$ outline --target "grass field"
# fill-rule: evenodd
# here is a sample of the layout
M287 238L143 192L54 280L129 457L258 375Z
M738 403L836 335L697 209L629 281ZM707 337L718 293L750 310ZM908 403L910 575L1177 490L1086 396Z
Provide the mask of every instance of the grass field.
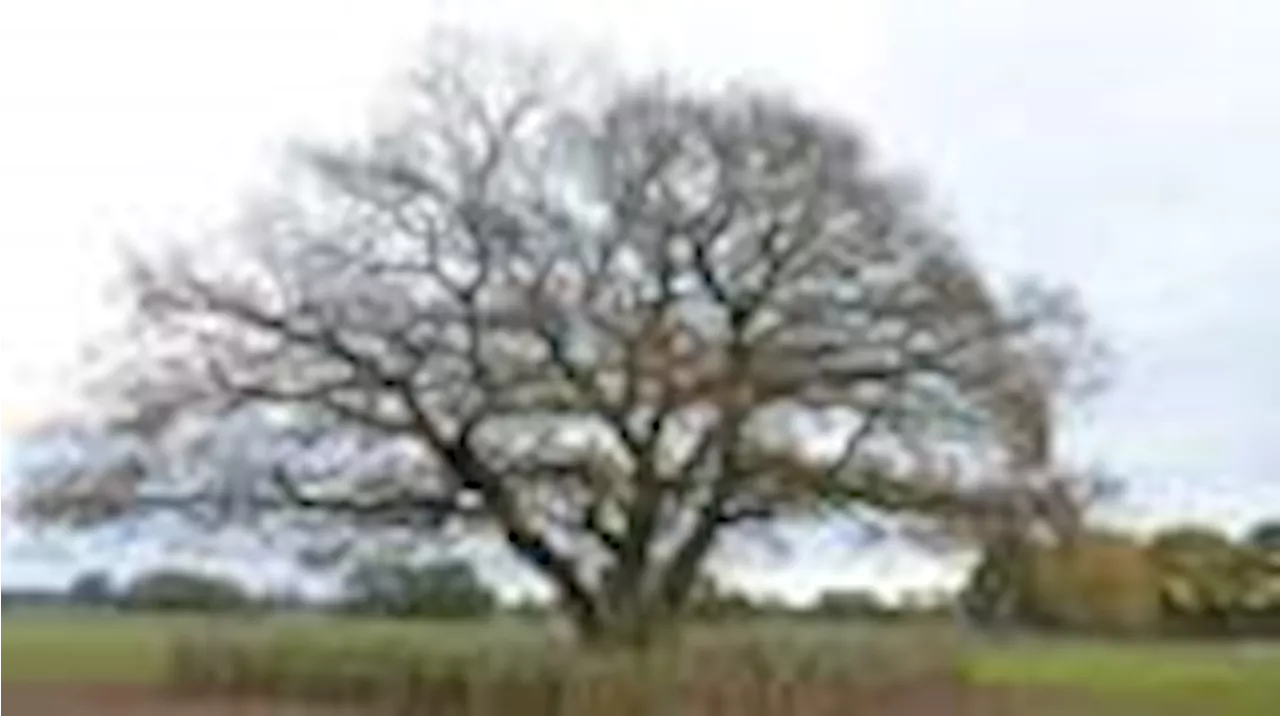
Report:
M488 642L499 648L546 639L545 635L521 623L470 624L466 623L418 623L388 620L338 619L303 616L275 617L267 619L132 615L106 617L92 614L32 614L13 617L6 614L0 648L3 652L3 681L74 681L152 683L162 679L170 646L178 635L205 630L245 629L315 640L354 643L413 642L427 648L448 651L473 648Z
M1042 686L1091 694L1116 705L1115 714L1209 714L1213 716L1258 716L1280 713L1280 644L1156 644L1104 643L1076 640L1018 640L998 643L972 641L961 646L964 673L978 682L1014 686ZM169 645L177 634L201 628L241 628L300 636L314 642L411 644L416 648L445 651L472 649L487 643L500 650L537 644L549 637L531 624L515 622L441 624L293 617L211 624L198 617L43 615L5 616L3 636L3 678L6 683L42 682L153 683L163 678ZM701 631L692 638L699 640L747 639L769 643L840 640L854 655L862 646L895 643L899 651L932 651L908 628L804 623L800 624L769 624Z
M1081 689L1152 714L1204 714L1210 716L1258 716L1280 713L1280 644L1120 644L1062 640L1004 645L985 645L971 654L966 670L976 679L986 683L1033 685Z

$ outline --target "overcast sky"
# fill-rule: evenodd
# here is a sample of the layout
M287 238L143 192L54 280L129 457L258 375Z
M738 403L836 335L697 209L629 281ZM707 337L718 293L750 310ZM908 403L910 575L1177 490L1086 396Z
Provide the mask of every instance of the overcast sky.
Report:
M1280 165L1280 12L1270 0L1079 0L1069 3L1003 0L903 0L743 2L555 0L454 3L424 1L175 3L118 1L13 3L0 10L0 289L3 300L0 360L0 432L9 448L20 429L66 404L64 367L104 317L102 290L116 241L187 233L232 214L241 196L268 180L281 145L291 137L339 135L356 127L434 25L610 52L628 65L763 79L845 114L868 130L887 162L922 174L981 260L1000 277L1031 273L1076 285L1119 357L1113 388L1086 411L1067 439L1075 459L1100 462L1130 482L1122 516L1144 525L1193 518L1236 527L1280 509L1280 237L1280 203L1273 174ZM35 550L7 524L3 546L9 573L35 574L68 560ZM895 559L871 559L840 574L906 580ZM831 568L810 566L787 573L792 588L804 589L830 577ZM909 578L930 580L934 573L916 566Z

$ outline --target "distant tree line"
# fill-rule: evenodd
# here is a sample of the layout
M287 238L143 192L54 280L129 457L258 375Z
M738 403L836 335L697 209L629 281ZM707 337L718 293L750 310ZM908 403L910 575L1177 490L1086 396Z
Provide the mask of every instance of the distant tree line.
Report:
M808 604L796 605L704 578L691 595L690 616L695 621L718 623L765 617L840 619L890 621L963 618L980 627L1048 630L1123 635L1227 636L1280 635L1280 520L1260 524L1235 541L1216 529L1194 526L1169 527L1145 540L1121 533L1087 531L1049 545L1029 539L1018 549L989 550L978 562L959 597L938 593L909 594L891 603L870 589L830 589ZM168 568L145 572L118 586L105 572L88 572L76 578L65 590L4 591L5 608L28 605L148 611L235 612L306 609L395 618L462 619L503 613L541 619L554 613L554 605L532 598L504 606L468 561L452 560L426 562L386 558L359 562L344 573L339 593L321 601L293 594L256 595L233 577L188 569Z
M873 589L854 587L828 589L821 592L814 599L798 603L785 601L775 595L755 593L708 580L701 583L693 596L690 615L694 620L706 622L724 622L750 618L771 617L889 621L950 618L954 611L954 596L941 590L905 592L894 600Z
M86 609L121 610L218 612L244 610L269 600L254 597L234 578L191 569L161 568L142 573L123 584L118 584L104 571L88 571L74 578L66 588L6 588L2 594L5 609L29 607L66 607Z
M499 613L542 620L554 614L554 604L531 597L503 604L467 561L449 560L421 564L394 558L359 562L346 571L338 593L325 598L307 597L297 593L255 594L234 577L199 570L168 567L142 573L120 586L104 571L83 572L63 590L5 590L5 608L28 606L67 607L123 611L226 612L313 610L394 618L478 618ZM949 615L951 601L936 593L908 594L893 604L871 589L837 589L824 592L811 602L797 605L768 594L754 593L705 579L698 583L690 616L696 621L717 623L751 618L790 617L886 620Z
M1179 636L1243 636L1280 634L1280 520L1259 524L1236 541L1216 529L1190 525L1168 528L1144 540L1117 533L1087 532L1050 546L1029 541L1019 550L988 551L975 568L961 598L964 613L976 623L991 627L1022 627L1119 634L1167 634Z
M255 594L235 577L194 569L169 567L143 572L120 586L104 571L89 571L75 578L65 589L6 589L3 595L5 609L31 606L133 611L218 613L307 609L395 617L456 618L482 616L496 610L497 598L467 562L451 561L418 565L408 562L384 560L362 562L347 571L339 595L325 599L308 598L295 592Z
M340 607L347 612L393 617L465 618L489 615L496 610L498 602L496 595L480 578L472 566L467 561L451 560L422 565L393 560L383 560L360 563L346 575Z

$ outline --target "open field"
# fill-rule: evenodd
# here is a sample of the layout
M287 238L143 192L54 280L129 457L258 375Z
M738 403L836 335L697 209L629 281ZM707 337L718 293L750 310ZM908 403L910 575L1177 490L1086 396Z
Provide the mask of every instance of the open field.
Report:
M915 653L930 658L954 648L967 678L1003 694L999 713L1175 714L1225 716L1260 716L1273 713L1280 702L1280 644L1129 644L1066 640L967 641L932 630L851 624L775 623L698 630L689 639L695 644L739 641L770 644L783 649L819 642L846 646L851 660L870 649L909 660ZM163 682L171 643L182 633L240 630L327 648L337 645L368 648L401 647L445 654L492 646L495 651L519 652L521 645L539 650L551 641L546 632L531 624L513 621L485 623L419 623L309 617L283 617L214 621L197 617L115 617L46 614L5 616L3 638L3 679L20 714L66 712L66 705L20 706L38 686L79 684L119 690L121 704L135 698L127 712L147 712L136 703L137 690ZM1051 710L1041 698L1027 694L1067 694L1088 699L1089 707L1072 710L1073 699L1055 699ZM1008 704L1023 701L1037 705L1021 710ZM154 713L187 713L165 708ZM64 699L75 690L59 689Z
M1087 690L1093 695L1154 714L1207 714L1215 716L1259 716L1280 712L1280 644L1119 644L1064 640L983 646L970 656L966 669L976 680L986 683L1057 687Z

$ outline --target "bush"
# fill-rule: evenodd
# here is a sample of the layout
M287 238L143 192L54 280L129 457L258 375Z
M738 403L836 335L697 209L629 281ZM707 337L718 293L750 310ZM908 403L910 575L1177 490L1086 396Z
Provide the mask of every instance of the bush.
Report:
M231 611L247 608L253 602L240 584L229 578L179 569L162 569L140 575L129 585L122 598L123 605L131 608L164 611Z
M406 562L382 560L361 563L345 576L345 606L348 612L399 617L468 618L486 615L494 611L497 599L468 563L461 561L442 561L420 566Z
M81 574L72 581L67 590L66 600L73 605L89 607L99 607L110 606L117 598L109 575L101 571L93 571Z
M1116 635L1153 633L1161 623L1160 574L1141 545L1119 538L1104 538L1099 536L1077 545L1040 550L1030 569L1031 582L1028 594L1030 615L1039 625L1084 632L1097 632Z

